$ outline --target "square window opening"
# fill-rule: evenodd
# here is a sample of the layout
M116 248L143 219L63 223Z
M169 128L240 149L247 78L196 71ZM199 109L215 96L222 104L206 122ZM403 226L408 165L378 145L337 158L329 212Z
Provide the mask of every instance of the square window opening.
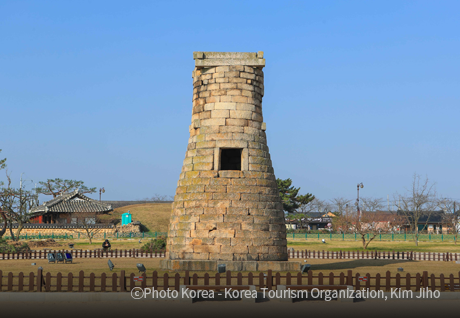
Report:
M242 148L233 148L229 149L221 149L221 155L220 170L236 170L241 171L242 153Z

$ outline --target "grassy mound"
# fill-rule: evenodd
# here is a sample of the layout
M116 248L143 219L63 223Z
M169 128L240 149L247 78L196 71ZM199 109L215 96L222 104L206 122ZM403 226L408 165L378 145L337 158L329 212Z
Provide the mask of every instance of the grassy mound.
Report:
M100 218L107 219L114 219L121 220L121 215L126 212L130 211L132 215L132 220L141 222L143 226L143 231L148 232L148 231L155 232L167 232L170 218L171 208L172 203L148 203L144 204L140 204L125 206L116 209L111 213Z

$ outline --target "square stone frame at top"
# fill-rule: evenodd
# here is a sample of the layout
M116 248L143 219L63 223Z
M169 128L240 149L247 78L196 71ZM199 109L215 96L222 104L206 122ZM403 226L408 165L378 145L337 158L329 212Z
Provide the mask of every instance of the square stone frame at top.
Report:
M214 148L214 163L213 167L215 171L220 171L221 169L221 157L222 149L241 149L241 148L227 147L218 147ZM243 148L242 147L241 170L233 170L236 171L249 171L249 163L248 152L248 148Z

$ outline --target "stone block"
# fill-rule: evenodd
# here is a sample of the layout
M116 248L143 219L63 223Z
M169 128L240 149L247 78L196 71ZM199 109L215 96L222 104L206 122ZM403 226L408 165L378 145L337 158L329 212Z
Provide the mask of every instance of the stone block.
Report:
M255 178L260 179L264 178L264 174L262 172L252 171L244 171L243 174L244 174L244 178ZM250 141L249 144L251 143Z
M244 127L236 126L219 126L219 132L222 133L235 133L233 132L239 133L243 133L244 131Z
M234 253L233 256L233 261L248 261L248 254L246 253Z
M194 253L183 253L183 259L186 260L208 260L209 256L209 253L198 253L192 252ZM190 269L193 270L197 270L195 269Z
M219 254L214 253L210 253L209 255L209 259L212 260L216 260L229 261L233 260L233 253L217 253ZM228 270L230 270L229 268Z
M250 101L249 97L243 96L231 96L231 101L237 103L250 103Z
M207 230L207 231L211 230L215 228L217 228L217 222L199 222L197 223L196 224L196 230Z
M241 196L239 193L214 193L213 196L213 200L240 200Z
M230 78L238 78L240 74L240 72L238 71L229 71L225 73L225 77Z
M211 215L203 214L201 215L200 216L200 222L223 222L224 218L224 215Z
M234 77L233 78L229 78L229 83L246 83L247 79L244 78Z
M214 238L204 237L193 237L189 238L185 238L185 244L194 245L210 245L214 244Z
M222 222L221 222L217 223L216 222L217 228L217 229L221 230L226 229L237 230L241 229L241 223Z
M224 222L235 223L253 223L254 219L254 217L253 216L231 215L226 214L223 219L226 221Z
M217 140L216 142L215 140L216 146L216 147L221 148L246 148L248 144L247 141L241 140Z
M218 237L216 238L215 239L215 244L219 244L223 246L230 246L231 238ZM219 223L222 224L226 224L224 223ZM238 223L237 225L239 225Z
M241 194L241 200L244 201L259 201L259 194L248 194L244 193L246 194Z
M239 199L237 200L232 200L231 206L234 207L250 208L257 208L258 206L258 202L244 201L239 201Z
M256 77L254 73L241 72L240 75L241 78L249 79L254 80Z
M249 246L248 251L249 249L249 253L254 254L264 253L265 254L269 253L269 247L267 246Z
M230 118L243 119L252 119L253 115L252 116L252 111L235 110L231 110L229 116Z
M272 222L272 217L262 216L254 216L254 223L269 224L273 223Z
M227 209L227 213L228 215L232 214L243 215L248 215L248 208L234 207L228 207Z
M223 72L217 72L213 74L212 73L212 77L213 79L217 78L221 78L225 77L225 73Z
M230 193L254 193L259 191L259 189L258 187L250 186L229 185L228 187L227 185L227 192Z
M226 95L229 96L237 96L242 95L242 93L240 89L230 89L232 90L228 90Z
M253 179L241 178L239 179L233 179L232 181L232 185L235 186L256 186L258 183L258 179Z
M204 210L204 214L212 215L213 214L223 215L227 213L227 207L205 207Z
M252 246L268 246L272 245L273 240L272 239L262 238L254 238L252 239L253 243Z
M227 95L227 90L223 89L218 89L220 90L212 90L211 93L212 96L218 96Z
M237 88L237 84L235 83L223 83L220 85L221 89L235 89ZM227 95L229 95L228 92Z
M220 253L221 251L221 245L196 245L194 246L193 247L193 252L196 253Z
M208 235L209 231L207 230L191 230L190 233L190 237L193 238L207 238L210 236Z
M211 200L207 202L207 207L228 207L231 205L231 201L229 200ZM219 195L223 195L224 194L214 193L213 192L213 196Z
M219 177L224 178L239 178L243 177L243 173L241 171L225 170L221 170L223 171L219 171Z
M208 163L204 162L202 162L193 165L193 169L194 171L211 170L213 169L213 164L212 162Z
M239 245L237 246L223 246L221 250L224 253L248 253L248 246ZM232 238L231 240L233 240Z
M215 230L209 231L209 237L216 238L233 238L235 234L235 230L231 229L222 229L220 230L219 229Z
M230 111L228 110L212 110L211 113L211 118L229 118L230 116Z
M236 110L236 103L232 102L217 102L215 103L214 104L214 109L217 110Z
M248 126L248 120L246 119L241 119L227 118L226 120L225 118L226 126L242 126L240 127Z
M204 191L207 192L224 193L228 192L227 191L227 187L225 186L219 186L209 185L205 187Z
M209 155L207 156L197 156L193 157L193 162L194 164L199 163L212 163L214 158L213 155Z
M203 178L217 178L218 176L218 172L216 171L200 171L200 175L199 176Z
M210 185L219 186L225 186L232 183L232 179L224 178L213 178L215 179L210 179ZM214 197L213 198L214 200Z
M216 142L214 141L204 141L202 142L198 142L196 145L196 147L197 149L202 148L215 148ZM211 120L222 120L220 119L208 119ZM226 119L221 119L224 120Z

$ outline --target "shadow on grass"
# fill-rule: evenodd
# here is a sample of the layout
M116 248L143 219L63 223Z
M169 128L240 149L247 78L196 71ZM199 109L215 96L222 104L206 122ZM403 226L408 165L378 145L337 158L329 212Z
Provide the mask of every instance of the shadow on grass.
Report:
M353 260L341 262L332 263L324 264L311 264L311 270L334 270L351 269L361 267L383 267L389 265L401 263L399 264L406 264L410 262L412 263L415 261L405 260L378 260L367 259L363 260Z

